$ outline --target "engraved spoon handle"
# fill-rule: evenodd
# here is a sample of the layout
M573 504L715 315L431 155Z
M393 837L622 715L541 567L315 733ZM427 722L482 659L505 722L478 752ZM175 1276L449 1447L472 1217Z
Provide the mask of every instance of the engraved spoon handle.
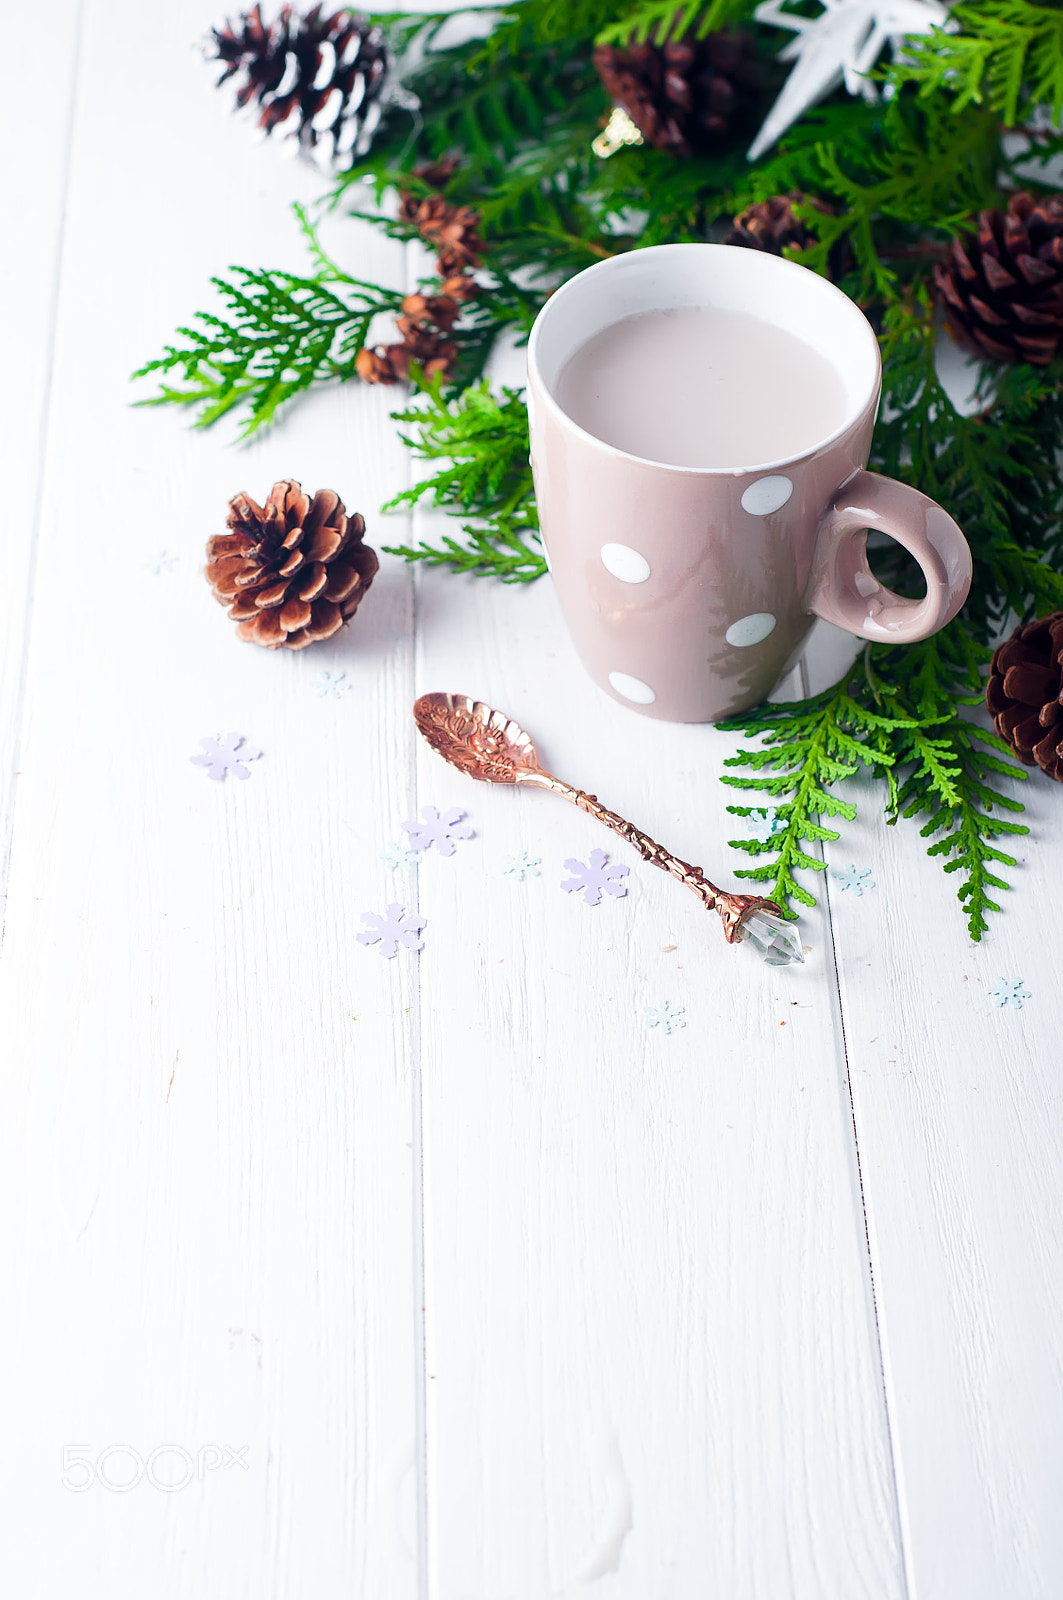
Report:
M593 795L577 789L539 769L534 781L567 799L598 820L634 847L642 859L666 871L690 888L701 900L707 909L714 910L720 915L727 942L734 943L742 919L750 910L764 908L778 913L777 904L757 896L736 894L721 890L706 877L700 868L682 861L630 822L609 810Z

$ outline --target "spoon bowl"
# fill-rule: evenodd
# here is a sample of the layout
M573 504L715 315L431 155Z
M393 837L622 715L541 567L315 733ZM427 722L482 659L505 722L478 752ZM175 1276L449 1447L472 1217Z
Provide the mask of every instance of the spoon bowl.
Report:
M423 695L414 704L414 719L423 737L448 763L478 780L497 783L541 782L545 775L540 767L536 749L530 737L513 719L483 703L466 696L439 692Z

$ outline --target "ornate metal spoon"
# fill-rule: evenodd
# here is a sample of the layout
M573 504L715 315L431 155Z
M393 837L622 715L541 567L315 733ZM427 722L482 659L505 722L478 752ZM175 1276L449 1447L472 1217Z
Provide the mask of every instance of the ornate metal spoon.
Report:
M726 892L713 885L699 869L678 859L630 823L603 807L594 795L576 789L543 770L529 735L514 721L481 702L459 695L432 692L416 700L413 714L421 735L447 762L474 778L488 782L536 786L568 799L633 845L643 859L667 871L693 890L707 908L719 913L727 942L749 941L771 965L803 961L802 948L794 927L783 919L777 904L764 898Z

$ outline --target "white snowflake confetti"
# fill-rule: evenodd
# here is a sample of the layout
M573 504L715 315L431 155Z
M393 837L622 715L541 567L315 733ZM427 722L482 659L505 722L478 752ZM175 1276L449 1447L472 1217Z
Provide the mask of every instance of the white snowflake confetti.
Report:
M838 882L842 892L851 891L860 898L864 891L876 888L870 869L859 869L853 864L844 869L831 869L831 877Z
M597 849L590 853L588 865L574 858L565 859L564 866L574 876L559 885L564 892L583 892L586 905L595 906L600 904L603 891L614 897L624 897L627 893L627 887L618 881L628 875L629 869L625 866L607 866L608 856L604 851Z
M774 811L755 811L741 819L748 836L762 843L767 843L785 824Z
M176 555L166 550L160 550L146 557L144 561L144 568L151 576L161 576L167 574L176 567L178 559Z
M1017 1009L1022 1009L1023 1001L1032 998L1031 992L1025 989L1021 979L1009 980L998 976L996 985L992 988L987 989L987 996L992 999L997 1007L1001 1008L1009 1005Z
M236 732L231 732L226 735L200 739L202 753L189 758L191 763L205 767L210 778L221 781L231 772L234 777L243 780L249 778L250 773L245 763L259 759L262 753L259 749L246 744L242 735Z
M656 1007L648 1005L643 1008L645 1025L649 1029L659 1028L664 1034L669 1035L678 1030L686 1028L685 1007L676 1006L666 1000Z
M426 925L427 918L408 915L401 903L389 903L385 917L369 911L362 913L360 920L367 925L366 930L356 936L357 942L365 946L380 945L379 953L386 959L394 959L400 946L417 952L425 947L419 935Z
M311 687L319 698L339 700L351 690L352 684L344 671L324 669L318 672L311 682Z
M425 851L434 845L441 855L450 856L454 855L455 841L473 838L473 828L460 820L466 815L462 809L454 808L441 814L434 806L421 807L421 821L403 822L402 829L409 834L411 847L416 851Z
M765 0L753 13L758 21L794 31L795 37L779 54L779 61L795 61L794 68L748 153L750 161L758 160L805 111L820 101L843 81L849 94L877 99L877 89L867 76L887 43L896 54L908 35L925 35L949 25L948 7L937 0L820 0L824 10L816 17L799 16L784 10L787 0Z
M406 844L400 841L391 845L384 851L380 853L380 858L392 873L419 867L420 855Z
M532 857L528 851L524 850L513 856L507 857L502 869L502 875L521 882L532 876L538 877L542 858Z

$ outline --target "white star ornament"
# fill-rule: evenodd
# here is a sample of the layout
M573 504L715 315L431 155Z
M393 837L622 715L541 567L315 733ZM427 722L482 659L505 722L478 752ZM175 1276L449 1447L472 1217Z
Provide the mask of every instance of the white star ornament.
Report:
M849 94L876 99L876 88L867 77L887 42L896 54L907 35L926 34L948 25L948 6L938 0L821 0L825 10L814 19L785 13L786 0L766 0L753 12L756 20L792 30L796 36L780 53L779 59L796 63L772 109L747 154L750 161L760 158L805 111L820 101L843 81Z

